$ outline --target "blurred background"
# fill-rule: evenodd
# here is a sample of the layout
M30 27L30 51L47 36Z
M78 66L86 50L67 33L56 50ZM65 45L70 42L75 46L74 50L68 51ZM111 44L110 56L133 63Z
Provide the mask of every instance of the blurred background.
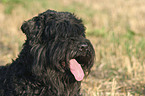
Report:
M86 33L88 39L92 42L96 52L95 63L90 74L87 79L83 80L82 86L82 90L83 96L144 96L145 94L145 33L145 0L0 0L0 65L4 65L12 62L12 59L15 59L21 50L23 44L25 40L25 35L21 32L20 28L23 22L37 15L42 12L46 11L47 9L51 9L59 11L68 11L74 13L83 20L86 27L87 28Z

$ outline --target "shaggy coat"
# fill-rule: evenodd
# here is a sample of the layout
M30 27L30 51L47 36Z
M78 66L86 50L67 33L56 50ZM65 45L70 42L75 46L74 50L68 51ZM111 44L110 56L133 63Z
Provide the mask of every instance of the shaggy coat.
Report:
M89 74L90 70L93 65L94 59L94 50L92 45L89 40L85 36L85 28L83 24L81 19L78 19L75 15L68 12L58 12L50 10L45 11L47 12L42 13L35 17L29 20L24 22L21 28L23 32L26 36L26 40L20 53L17 59L12 62L12 64L0 67L0 96L80 96L80 89L81 81L83 78L83 73L86 77Z

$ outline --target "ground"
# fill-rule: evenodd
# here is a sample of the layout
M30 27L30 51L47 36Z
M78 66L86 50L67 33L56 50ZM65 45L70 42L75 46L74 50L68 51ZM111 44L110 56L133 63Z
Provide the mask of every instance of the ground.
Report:
M23 21L31 18L39 13L44 11L47 9L52 9L60 11L66 11L73 12L77 15L82 18L87 29L86 34L87 34L87 38L91 40L95 49L96 55L96 60L91 73L87 79L83 81L82 88L82 93L84 93L84 96L139 96L145 94L145 60L145 31L144 33L145 27L145 13L144 9L145 1L141 0L135 1L137 0L61 0L63 1L57 0L31 0L33 1L25 0L0 0L0 37L1 35L0 42L0 64L4 65L11 62L11 60L16 58L21 49L25 39L25 35L21 32L20 27Z

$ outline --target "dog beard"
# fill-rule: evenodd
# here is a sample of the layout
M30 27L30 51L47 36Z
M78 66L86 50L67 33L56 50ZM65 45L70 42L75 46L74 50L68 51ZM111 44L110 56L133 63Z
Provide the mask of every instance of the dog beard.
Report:
M94 52L92 51L93 49L90 42L86 39L83 37L84 38L79 38L80 41L68 40L70 39L63 41L64 40L56 41L49 41L48 44L42 45L38 44L32 47L34 48L31 49L32 55L33 53L35 62L34 67L33 67L35 71L39 68L47 70L47 68L56 69L61 72L64 73L68 72L68 70L69 70L77 81L79 81L83 80L84 76L89 73L91 66L92 68L94 54L93 54ZM86 50L79 50L81 49L77 46L82 42L83 42L87 43L88 47ZM33 73L37 73L39 72L35 72Z

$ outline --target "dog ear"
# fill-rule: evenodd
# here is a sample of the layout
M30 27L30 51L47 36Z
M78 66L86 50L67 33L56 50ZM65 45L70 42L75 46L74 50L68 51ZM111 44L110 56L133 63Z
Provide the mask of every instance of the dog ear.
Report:
M26 21L22 24L21 29L23 33L26 33L24 34L28 37L26 38L30 38L30 37L32 33L35 22L34 24L33 20L29 20L27 21Z
M21 27L22 32L26 34L27 36L29 32L29 27L27 22L25 21Z
M43 30L42 25L43 27L43 20L42 22L43 19L39 17L35 17L31 19L27 21L26 21L22 24L21 29L23 32L24 33L26 33L24 34L28 37L26 38L30 40L31 39L35 40L35 42L36 42L41 39L41 37Z

